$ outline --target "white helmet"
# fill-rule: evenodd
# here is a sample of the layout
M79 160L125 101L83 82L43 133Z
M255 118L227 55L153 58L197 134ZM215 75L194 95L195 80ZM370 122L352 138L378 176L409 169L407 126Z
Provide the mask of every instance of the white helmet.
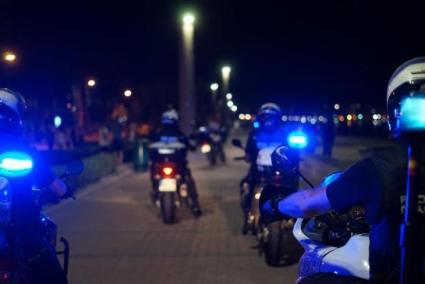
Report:
M179 116L176 110L174 109L172 109L167 111L162 114L162 124L177 124L179 120Z
M401 132L425 132L425 57L420 57L408 61L399 67L393 74L388 84L387 97L387 106L389 127L393 135L396 137L400 136Z
M22 123L21 116L25 110L26 106L25 99L19 94L8 89L2 88L0 91L0 131L12 133L20 133L22 130Z

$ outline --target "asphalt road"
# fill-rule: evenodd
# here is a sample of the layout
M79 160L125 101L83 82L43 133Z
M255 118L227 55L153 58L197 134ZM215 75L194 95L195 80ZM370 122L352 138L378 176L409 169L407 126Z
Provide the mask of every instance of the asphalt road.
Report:
M253 236L241 236L241 211L239 205L238 183L247 170L247 165L242 162L229 161L226 165L214 167L208 166L205 157L195 153L190 156L192 171L197 183L204 215L198 219L194 219L186 209L180 211L179 224L165 225L161 222L158 211L149 200L150 182L147 173L134 173L129 169L125 169L118 175L105 178L100 182L83 190L76 201L66 202L48 210L48 214L57 222L61 234L71 242L70 283L127 283L233 283L294 283L297 272L297 266L273 268L267 266L255 248L256 242ZM358 150L380 144L376 141L353 139L339 139L335 151L337 155L344 158L327 161L321 160L318 154L307 154L302 164L302 171L316 183L325 175L352 162L359 158ZM242 155L241 151L227 147L227 157Z

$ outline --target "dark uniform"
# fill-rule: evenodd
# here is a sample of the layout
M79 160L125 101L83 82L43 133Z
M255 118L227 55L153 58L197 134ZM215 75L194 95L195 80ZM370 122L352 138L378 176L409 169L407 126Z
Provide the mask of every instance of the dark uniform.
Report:
M405 202L405 191L407 163L406 151L402 146L378 151L371 158L360 161L345 171L341 177L327 187L327 195L332 208L341 214L354 206L359 205L366 209L367 219L371 225L369 256L371 279L378 283L398 283L400 250L399 243L400 230ZM419 194L419 202L418 211L421 230L417 234L417 239L411 241L417 242L417 248L424 257L425 250L424 239L425 219L425 183ZM424 269L417 274L417 283L425 283ZM421 175L425 177L425 169L422 163L421 168ZM422 259L422 267L424 268L424 259Z
M23 263L29 268L29 275L31 279L31 283L58 283L56 284L68 283L56 256L54 248L45 240L40 228L40 214L41 208L35 203L32 191L33 184L39 188L46 188L54 181L55 177L48 167L40 157L37 151L15 137L8 137L3 134L0 138L0 153L11 151L19 151L29 154L33 160L33 170L29 175L22 177L9 179L13 192L12 196L13 210L11 213L11 219L15 222L13 227L10 231L11 235L6 238L9 244L15 242L18 248L22 249L21 254Z
M259 128L252 131L249 135L246 147L245 148L245 152L249 162L251 163L247 176L242 180L241 184L247 182L249 185L249 193L243 199L241 203L242 208L246 214L251 205L252 194L255 185L258 181L258 173L257 166L256 162L258 154L260 150L265 148L272 147L276 148L283 145L287 143L288 131L283 127L278 127L271 131L271 130Z

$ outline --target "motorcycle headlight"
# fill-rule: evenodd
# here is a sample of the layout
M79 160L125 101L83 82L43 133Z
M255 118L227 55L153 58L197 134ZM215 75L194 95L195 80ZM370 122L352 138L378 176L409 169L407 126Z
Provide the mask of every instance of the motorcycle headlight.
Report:
M11 178L16 177L21 177L27 175L32 171L33 167L33 160L29 154L22 152L9 151L11 152L5 152L0 155L0 175L2 176Z

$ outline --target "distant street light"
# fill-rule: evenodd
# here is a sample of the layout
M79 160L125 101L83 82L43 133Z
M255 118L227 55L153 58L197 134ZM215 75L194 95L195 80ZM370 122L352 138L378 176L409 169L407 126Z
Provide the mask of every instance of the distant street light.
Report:
M231 67L226 65L227 66L222 67L221 73L222 71L223 88L223 94L226 94L228 92L229 88L229 82L231 70Z
M339 105L338 103L334 105L334 109L336 110L340 110L340 103Z
M232 113L233 112L237 112L238 109L236 105L233 105L231 108Z
M234 106L234 105L233 101L228 101L227 104L228 107L230 108Z
M210 85L210 89L214 92L216 92L218 90L219 86L219 84L217 83L213 83Z
M87 81L87 85L90 87L94 87L96 85L96 81L93 79L91 79Z
M233 99L232 98L232 94L231 93L227 93L226 95L226 99L229 100Z
M127 97L131 97L132 95L132 91L128 89L126 91L125 89L124 96Z
M229 66L224 66L222 69L222 73L223 77L229 77L231 72L231 67Z
M4 53L3 56L4 61L9 62L7 63L12 63L16 61L17 57L15 53L8 51Z

